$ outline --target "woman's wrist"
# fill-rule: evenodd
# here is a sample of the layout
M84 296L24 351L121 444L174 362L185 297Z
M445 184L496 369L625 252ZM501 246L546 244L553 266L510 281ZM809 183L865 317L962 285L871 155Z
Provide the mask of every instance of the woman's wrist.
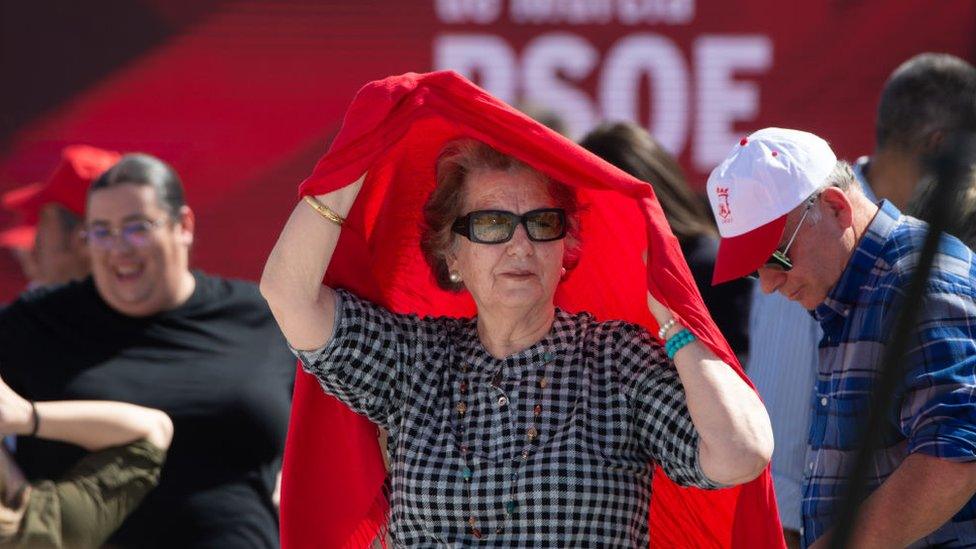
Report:
M659 320L659 329L657 333L659 340L666 341L678 329L680 329L680 325L678 324L676 319L672 316L665 319Z
M30 401L23 400L22 403L18 403L16 416L12 418L8 428L11 434L20 435L28 435L33 436L36 430L37 421L39 417L36 411L36 404Z
M40 415L35 402L33 401L29 401L31 413L31 428L29 436L33 437L37 435L40 428Z
M669 358L673 360L679 351L694 343L697 339L690 330L680 325L676 325L679 329L666 339L665 350Z

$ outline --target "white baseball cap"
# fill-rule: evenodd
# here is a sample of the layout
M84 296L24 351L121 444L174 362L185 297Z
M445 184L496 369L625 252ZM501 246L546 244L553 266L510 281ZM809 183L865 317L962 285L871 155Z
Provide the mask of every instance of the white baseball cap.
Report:
M754 272L767 261L778 245L785 227L787 214L820 188L835 166L837 158L825 140L808 132L778 128L764 128L742 139L719 166L712 171L707 183L707 193L721 237L712 280L713 285L744 276Z

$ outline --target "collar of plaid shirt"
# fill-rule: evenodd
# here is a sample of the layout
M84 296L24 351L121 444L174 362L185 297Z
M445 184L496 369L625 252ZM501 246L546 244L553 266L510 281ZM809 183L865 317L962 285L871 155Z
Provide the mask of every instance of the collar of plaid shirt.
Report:
M902 214L890 201L883 200L878 211L853 251L850 259L843 272L823 303L817 306L814 312L814 318L820 322L824 322L834 315L847 316L859 293L862 284L870 274L884 245Z

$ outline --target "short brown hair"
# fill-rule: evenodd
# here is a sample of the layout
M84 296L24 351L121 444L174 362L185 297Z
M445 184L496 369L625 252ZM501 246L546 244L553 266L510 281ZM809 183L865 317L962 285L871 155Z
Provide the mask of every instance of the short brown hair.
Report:
M153 156L142 153L133 153L125 155L114 165L92 182L88 191L89 200L94 191L125 184L150 187L154 190L160 206L166 210L172 220L179 222L182 208L186 205L183 184L175 170L165 162Z
M430 267L439 286L445 290L460 291L464 283L452 283L446 260L449 252L455 244L457 235L452 232L452 224L462 213L465 183L472 174L484 171L526 172L546 183L550 194L557 206L565 210L568 222L566 249L563 260L563 266L568 269L575 267L579 260L581 244L579 216L580 208L575 191L570 187L554 180L512 157L499 152L486 144L472 138L463 138L448 142L441 150L436 163L436 186L424 206L424 222L420 243L424 258Z
M950 133L976 130L976 69L963 59L948 54L924 53L913 57L899 66L891 75L885 84L878 104L876 126L876 149L890 148L895 150L914 151L927 143L934 132Z

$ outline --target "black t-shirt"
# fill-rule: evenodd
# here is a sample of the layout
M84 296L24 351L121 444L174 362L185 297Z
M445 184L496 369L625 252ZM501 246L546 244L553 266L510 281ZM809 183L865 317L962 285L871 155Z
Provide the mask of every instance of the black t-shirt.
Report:
M296 363L268 308L253 284L194 273L197 288L187 302L178 308L145 318L127 317L110 308L99 296L91 279L28 293L0 312L0 373L15 390L32 400L79 399L117 400L160 409L170 414L176 429L159 485L111 539L111 543L131 547L278 547L277 517L270 499L285 440ZM31 480L59 478L83 453L73 446L23 437L18 440L17 459Z

